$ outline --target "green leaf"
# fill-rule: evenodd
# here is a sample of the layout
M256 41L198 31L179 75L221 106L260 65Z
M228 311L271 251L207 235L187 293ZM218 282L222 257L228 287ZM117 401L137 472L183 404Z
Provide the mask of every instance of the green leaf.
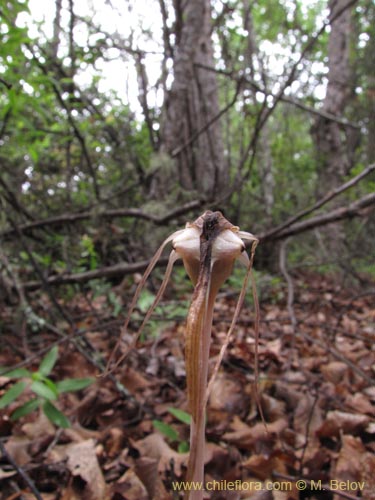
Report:
M61 412L49 401L45 401L42 408L45 414L50 421L54 424L59 427L65 428L69 428L70 427L70 423L67 417Z
M168 438L173 441L177 441L179 438L177 431L174 429L169 425L161 421L157 420L153 420L153 424L154 428L163 434Z
M138 307L141 312L144 313L147 311L154 301L155 297L156 296L147 290L144 290L140 295L140 297L138 301Z
M92 384L95 380L92 378L78 378L76 379L66 379L56 383L56 386L58 393L74 391L77 391L85 388Z
M0 409L4 408L7 406L20 396L21 393L23 392L27 385L27 383L23 381L21 381L14 384L0 399Z
M48 378L44 378L43 381L43 383L51 389L51 390L56 396L57 398L59 395L59 393L57 389L56 385L53 381Z
M191 415L186 412L182 410L175 408L170 407L168 410L175 418L185 424L190 425L191 421Z
M181 453L187 453L189 450L189 443L187 441L183 441L178 444L178 452Z
M46 355L41 362L41 363L39 367L39 372L44 376L48 376L51 372L57 360L58 356L58 347L54 346Z
M9 378L16 378L31 377L31 374L27 369L23 368L13 369L5 367L1 367L3 368L0 368L0 375L5 376Z
M19 419L19 418L27 415L39 407L40 401L38 398L34 398L15 410L12 414L10 418L12 421Z
M55 386L55 390L43 382L39 381L35 381L31 384L30 389L39 396L40 396L48 400L56 400L58 395L58 393L56 388Z

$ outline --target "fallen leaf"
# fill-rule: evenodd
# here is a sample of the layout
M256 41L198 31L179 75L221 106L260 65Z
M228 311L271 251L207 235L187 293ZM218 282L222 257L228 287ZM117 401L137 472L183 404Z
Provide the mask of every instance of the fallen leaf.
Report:
M364 482L364 488L362 492L362 498L369 500L375 500L375 455L371 453L367 452L361 455L360 462L360 466L361 476L360 480Z
M248 407L250 402L249 397L244 390L244 385L237 380L224 374L219 374L213 384L209 399L209 408L218 411L223 411L237 415L243 413Z
M188 453L179 453L170 448L161 435L157 433L153 433L145 438L136 442L132 443L142 456L152 458L158 461L158 468L159 472L165 472L171 468L171 459L174 464L174 471L177 476L181 476L182 472L182 466L187 466L188 458Z
M67 467L73 476L80 479L79 483L82 488L82 482L84 483L83 492L81 489L82 500L105 500L106 496L106 487L102 473L97 458L95 450L95 442L93 439L89 439L80 443L74 443L67 447L66 451L67 459Z
M286 415L286 405L284 401L275 398L263 393L261 396L261 405L265 419L271 422L277 420Z
M348 413L336 410L327 413L326 419L316 433L321 437L338 437L341 431L345 434L354 433L364 429L370 421L370 417L365 415Z
M111 485L111 494L109 498L112 500L150 500L150 498L145 487L133 469L132 468L127 470L123 476L114 484Z
M27 437L15 436L11 436L6 443L5 446L7 452L18 465L23 466L31 461L31 456L29 452L30 441Z
M348 395L345 400L345 404L358 412L362 413L366 413L370 415L375 415L375 407L364 394L358 392L353 395Z
M223 439L231 443L235 444L244 449L252 449L257 442L258 446L262 441L268 441L272 440L282 432L288 425L287 418L281 418L274 422L267 423L267 429L262 422L258 423L251 427L244 423L236 416L235 416L230 426L233 430L224 434Z
M326 364L322 364L320 369L326 380L327 380L335 384L342 382L347 382L349 374L349 368L347 364L343 362L337 361L333 361Z
M135 461L135 471L138 477L139 477L146 488L150 499L161 500L170 500L172 497L166 490L158 472L158 461L159 460L147 457L143 457Z
M360 439L350 435L342 435L342 445L340 450L333 477L345 481L352 481L354 482L359 481L361 468L361 458L365 451L364 445Z

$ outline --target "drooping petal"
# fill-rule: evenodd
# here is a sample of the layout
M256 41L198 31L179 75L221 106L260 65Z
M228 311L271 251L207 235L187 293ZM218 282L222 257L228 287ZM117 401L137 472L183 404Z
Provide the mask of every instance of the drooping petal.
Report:
M119 364L125 357L127 353L119 358L114 367L111 367L114 357L121 343L123 334L127 330L130 320L132 314L136 305L141 292L150 274L155 266L163 251L166 245L181 234L185 230L178 230L168 237L166 238L157 251L154 255L149 264L143 275L141 280L138 285L129 308L128 314L121 332L122 333L113 349L109 359L107 365L106 369L103 375L104 376L108 374L110 370L116 368ZM169 261L168 266L170 266L171 256ZM171 265L172 266L176 259L174 259ZM164 291L166 284L166 282L163 290ZM170 268L168 276L170 275Z
M227 259L234 260L238 257L245 248L244 244L242 240L236 233L228 229L226 229L218 235L213 244L212 252L212 256L213 260L226 261Z
M194 286L196 285L199 273L200 253L200 232L195 226L190 225L183 230L171 241L174 249L182 259L186 271Z

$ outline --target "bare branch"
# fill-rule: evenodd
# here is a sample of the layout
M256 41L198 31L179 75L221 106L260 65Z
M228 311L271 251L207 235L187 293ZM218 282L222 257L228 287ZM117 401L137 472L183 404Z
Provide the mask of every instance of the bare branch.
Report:
M232 100L213 117L205 123L203 127L192 135L186 142L171 152L171 156L174 158L180 154L184 150L194 142L198 139L198 137L206 131L211 126L225 114L236 102L240 91L241 85L241 78L237 82L237 87L234 95Z
M110 219L118 217L130 217L143 219L152 222L156 225L163 225L183 214L200 207L204 204L204 200L193 200L169 212L163 216L159 216L149 213L144 212L138 208L118 209L113 209L102 212L86 212L65 214L41 220L26 224L19 225L17 229L23 233L27 233L34 229L40 229L46 227L61 226L59 225L70 224L96 217L101 217L106 219ZM0 237L10 237L16 235L16 229L13 227L0 232Z
M375 170L375 163L365 168L365 169L356 176L340 186L331 190L324 196L319 200L312 206L308 208L303 210L290 218L285 222L275 228L270 230L271 231L266 232L266 237L269 238L280 232L286 228L290 226L302 218L309 214L318 209L333 199L337 196L355 185L362 179L369 174Z
M337 123L343 126L355 129L361 129L361 123L352 122L341 116L338 116L333 114L307 105L300 100L286 95L279 96L280 101L290 104L309 113ZM236 82L241 81L245 84L247 84L252 87L256 91L264 95L266 101L268 97L277 98L278 94L269 91L258 82L241 73L236 74L232 71L224 70L196 63L196 65L202 68L225 76Z
M257 236L260 241L271 240L275 240L287 238L289 236L313 229L313 228L333 223L338 221L363 215L364 210L368 208L372 209L375 205L375 192L365 195L365 196L346 206L343 206L301 222L293 224L285 229L274 234L272 230L268 233L264 233Z
M143 271L146 269L150 262L147 260L138 262L129 264L130 263L122 263L95 270L72 274L65 274L46 278L46 282L51 286L54 285L60 285L76 283L83 283L94 279L107 278L119 278L125 275ZM23 284L24 289L30 291L41 288L42 285L40 281L30 281ZM161 258L156 265L159 266L166 265L168 258Z
M342 220L363 215L364 210L375 206L375 193L371 193L346 206L340 207L331 211L293 225L274 235L268 236L268 233L264 233L257 236L261 241L283 239L302 232L307 231L319 226L325 225ZM150 261L141 261L134 263L123 263L91 271L73 274L69 274L45 278L46 283L51 286L74 283L82 283L93 279L104 278L118 278L124 275L142 271L149 265ZM23 284L24 290L34 290L39 288L43 285L38 281L31 281ZM167 259L163 258L159 260L157 265L166 265Z

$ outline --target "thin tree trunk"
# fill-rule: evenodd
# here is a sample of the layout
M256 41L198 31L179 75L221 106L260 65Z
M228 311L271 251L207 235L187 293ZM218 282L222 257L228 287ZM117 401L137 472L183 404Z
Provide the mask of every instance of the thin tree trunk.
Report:
M263 206L269 223L272 218L272 212L274 204L274 187L275 187L273 162L272 158L270 140L270 134L268 121L263 126L259 136L257 149L258 153L258 162L261 179ZM243 0L244 29L248 32L246 52L245 53L245 64L250 70L250 75L253 80L255 79L255 61L262 72L262 78L265 84L265 79L261 57L259 57L259 53L251 10L251 6L247 0ZM256 91L253 87L253 102L256 103Z
M329 68L327 89L323 107L323 111L336 116L343 116L351 92L350 79L350 46L351 24L351 8L346 8L331 24L328 48L328 64ZM319 177L317 188L317 196L321 196L326 191L333 188L341 183L344 176L349 172L353 155L349 153L345 126L319 115L312 130L316 147ZM333 253L339 253L344 239L343 228L338 225L334 225L323 231L327 255ZM330 16L334 18L336 13L344 7L348 0L329 0Z
M209 0L190 0L182 5L181 0L175 2L176 17L183 23L176 34L176 47L174 51L174 79L170 93L167 97L162 134L165 150L176 158L180 185L187 190L195 190L209 198L213 198L221 193L228 185L228 173L225 166L220 124L219 120L214 121L208 128L201 132L205 125L219 113L219 107L216 74L203 68L202 66L214 66L213 49L211 39L211 20ZM189 141L193 137L197 137L193 141Z
M350 62L349 57L351 26L351 9L347 8L331 25L331 30L328 47L329 69L326 95L323 105L323 111L336 116L343 116L345 108L351 94L350 81ZM344 127L338 123L320 116L316 121L313 132L316 146L320 172L318 193L320 194L339 184L344 176L348 173L350 166ZM337 10L342 9L343 5L348 0L329 0L330 16L334 17Z

